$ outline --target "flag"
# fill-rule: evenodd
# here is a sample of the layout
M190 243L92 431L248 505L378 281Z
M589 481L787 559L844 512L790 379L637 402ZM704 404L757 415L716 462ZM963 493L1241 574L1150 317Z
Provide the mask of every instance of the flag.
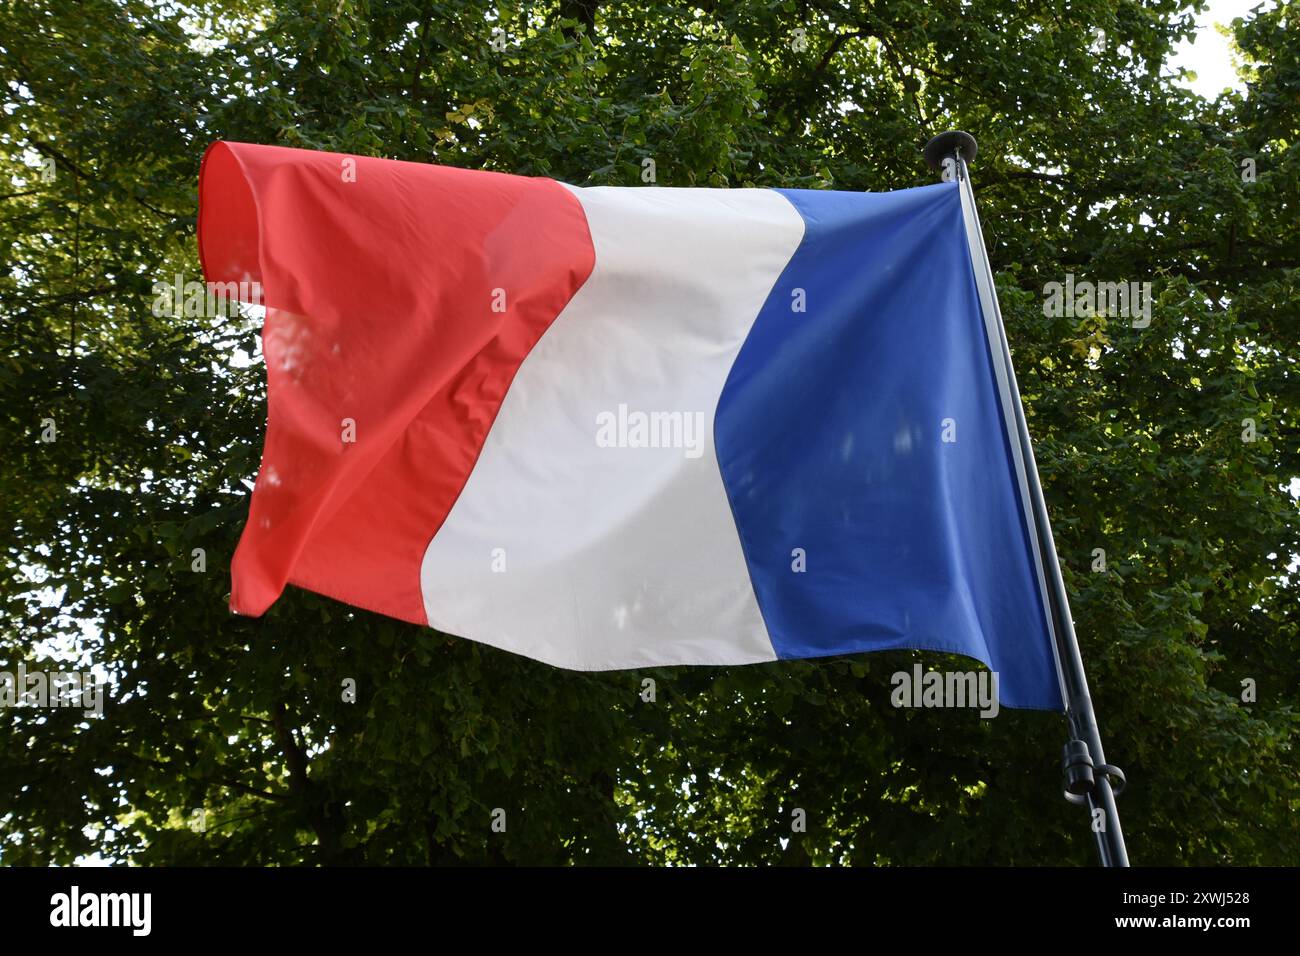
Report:
M206 152L200 177L199 247L208 282L256 284L267 310L262 342L268 380L268 419L262 461L232 569L232 610L260 616L290 584L351 604L571 669L600 670L682 664L725 665L907 648L965 654L998 672L1002 705L1061 710L1062 703L1023 488L977 289L956 182L888 192L571 186L549 179L223 141Z

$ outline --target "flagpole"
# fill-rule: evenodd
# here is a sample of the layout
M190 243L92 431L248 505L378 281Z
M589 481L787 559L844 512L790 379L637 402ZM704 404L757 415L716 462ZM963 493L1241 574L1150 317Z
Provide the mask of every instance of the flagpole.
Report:
M932 138L923 152L929 166L959 184L974 275L983 310L993 363L1001 392L1004 417L1012 443L1033 546L1037 558L1039 583L1045 598L1056 666L1072 739L1064 748L1065 799L1087 807L1101 866L1126 868L1129 864L1115 799L1124 788L1124 775L1117 767L1107 764L1089 690L1035 460L975 202L968 167L978 148L974 137L959 131L949 131Z

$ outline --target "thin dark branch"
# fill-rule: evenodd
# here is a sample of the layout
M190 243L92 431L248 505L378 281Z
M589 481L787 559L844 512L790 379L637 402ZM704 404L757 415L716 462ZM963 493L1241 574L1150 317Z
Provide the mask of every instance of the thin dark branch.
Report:
M834 56L849 39L855 38L864 35L864 30L852 30L838 34L834 37L818 63L814 68L811 75L815 79L826 70Z
M78 179L102 182L98 177L90 175L81 167L72 161L50 144L42 140L32 139L31 143L37 151L52 157L62 166L66 166ZM130 198L148 210L158 215L174 219L183 218L180 214L159 208L131 193Z
M220 784L245 794L258 797L270 801L277 802L287 800L288 796L284 794L278 794L271 792L263 791L235 780L222 780Z

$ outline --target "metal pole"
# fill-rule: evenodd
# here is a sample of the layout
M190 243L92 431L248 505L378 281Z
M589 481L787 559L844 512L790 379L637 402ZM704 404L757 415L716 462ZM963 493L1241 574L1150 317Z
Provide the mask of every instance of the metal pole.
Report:
M1044 594L1056 663L1072 739L1065 747L1066 799L1087 806L1101 866L1127 867L1129 863L1115 799L1124 786L1123 773L1106 762L1052 533L988 258L967 165L976 154L977 144L969 134L951 130L932 139L924 151L931 168L945 170L945 179L954 178L959 181L974 274L981 301L1009 433L1014 433L1013 446L1039 569L1039 582Z

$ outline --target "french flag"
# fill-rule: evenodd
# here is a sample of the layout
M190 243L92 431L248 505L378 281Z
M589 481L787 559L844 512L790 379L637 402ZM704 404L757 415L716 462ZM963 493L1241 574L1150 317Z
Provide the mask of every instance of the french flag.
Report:
M279 147L217 142L205 154L200 177L199 248L208 282L256 282L267 310L263 338L270 404L262 462L233 566L232 610L261 616L289 583L356 606L571 669L602 670L685 664L727 665L906 648L966 654L997 672L1003 706L1063 709L1040 576L988 328L976 286L958 183L944 183L885 193L755 189L574 187L553 180Z

